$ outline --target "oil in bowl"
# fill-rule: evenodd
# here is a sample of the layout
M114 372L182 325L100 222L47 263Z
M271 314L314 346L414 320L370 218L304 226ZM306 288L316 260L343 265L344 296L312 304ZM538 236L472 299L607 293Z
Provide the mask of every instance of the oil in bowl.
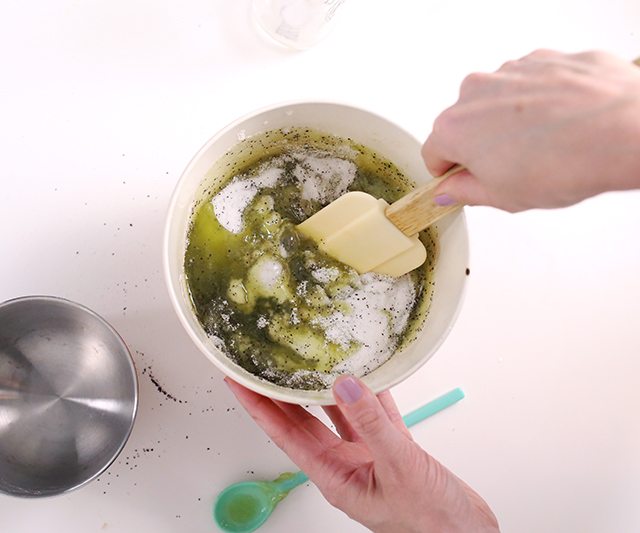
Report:
M380 366L405 344L411 341L424 323L433 289L432 276L437 253L435 229L431 228L419 235L429 252L426 264L399 278L372 273L361 274L321 252L315 243L298 232L295 226L346 192L360 190L391 203L412 189L412 183L396 165L359 143L306 128L289 128L267 131L243 140L223 168L225 174L204 192L193 209L183 265L191 301L200 325L223 353L239 366L262 379L291 389L322 390L330 387L337 376L347 372L362 377Z

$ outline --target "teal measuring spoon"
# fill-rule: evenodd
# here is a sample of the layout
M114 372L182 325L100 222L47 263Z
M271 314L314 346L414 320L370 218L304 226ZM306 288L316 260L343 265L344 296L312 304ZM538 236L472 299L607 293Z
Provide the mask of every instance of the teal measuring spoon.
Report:
M266 521L280 501L285 498L291 490L310 479L302 470L295 473L283 473L276 479L272 481L254 481L242 482L231 485L222 491L218 496L214 505L214 518L219 528L227 533L249 533L256 530ZM433 400L403 417L406 426L411 427L464 398L464 393L460 388L456 388Z

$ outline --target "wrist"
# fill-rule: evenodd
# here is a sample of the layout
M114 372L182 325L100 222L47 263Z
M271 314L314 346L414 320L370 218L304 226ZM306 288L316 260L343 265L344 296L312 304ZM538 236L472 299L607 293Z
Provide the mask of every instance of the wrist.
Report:
M471 515L467 515L462 511L458 514L453 514L444 511L439 517L431 511L421 516L418 508L410 523L386 523L370 529L375 533L468 533L500 533L500 529L494 514L487 506L486 509L475 509Z

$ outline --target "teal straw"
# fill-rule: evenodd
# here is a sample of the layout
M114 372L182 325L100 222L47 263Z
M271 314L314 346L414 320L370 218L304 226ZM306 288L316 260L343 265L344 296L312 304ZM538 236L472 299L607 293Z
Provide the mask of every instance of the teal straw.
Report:
M411 427L431 416L454 404L464 398L464 393L460 388L456 388L438 397L426 404L405 415L403 419L407 427Z

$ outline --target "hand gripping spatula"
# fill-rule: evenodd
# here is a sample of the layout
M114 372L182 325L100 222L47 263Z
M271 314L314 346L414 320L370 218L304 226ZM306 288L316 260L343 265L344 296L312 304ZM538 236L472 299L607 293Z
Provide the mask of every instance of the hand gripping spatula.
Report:
M441 177L433 179L426 184L414 190L392 204L363 192L349 192L334 201L300 224L298 228L302 233L316 241L320 249L336 259L354 268L358 273L373 272L398 277L420 266L426 260L426 249L418 237L418 233L448 214L461 209L461 205L438 206L434 201L433 191L444 178L464 170L462 166L455 166Z
M298 229L319 244L320 249L362 273L371 271L394 276L399 276L421 265L426 260L426 251L416 234L446 215L461 208L461 205L437 206L433 199L433 190L446 177L465 169L457 164L445 174L416 189L391 205L362 192L352 192L345 194L299 225ZM632 63L640 67L640 57Z

